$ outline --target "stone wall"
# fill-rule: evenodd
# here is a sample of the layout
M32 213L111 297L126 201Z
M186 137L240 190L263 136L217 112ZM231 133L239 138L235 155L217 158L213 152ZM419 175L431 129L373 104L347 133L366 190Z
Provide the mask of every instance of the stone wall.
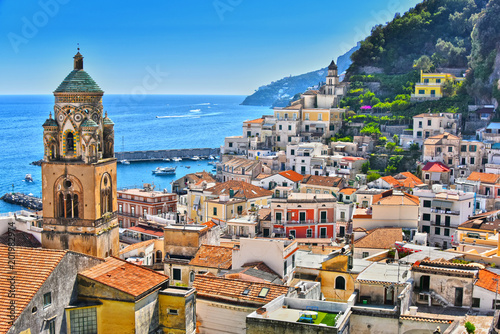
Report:
M194 156L199 156L220 155L220 148L194 148L192 149L185 149L163 150L135 151L119 152L115 152L115 158L118 160L140 161L161 160L165 158L171 158L175 157L186 158L190 158Z

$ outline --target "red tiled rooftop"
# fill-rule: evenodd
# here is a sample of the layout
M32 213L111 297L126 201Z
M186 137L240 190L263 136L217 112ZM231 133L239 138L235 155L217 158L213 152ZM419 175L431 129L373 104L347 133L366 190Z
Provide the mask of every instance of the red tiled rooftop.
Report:
M478 279L475 285L493 292L496 292L497 284L497 282L493 280L496 279L500 279L500 276L492 272L485 269L479 271Z
M25 308L37 292L42 286L63 258L68 251L53 250L37 248L15 247L15 284L16 292L14 300L16 306L15 317L16 319ZM8 279L13 275L10 272L8 260L9 253L7 245L0 245L0 293L2 297L0 300L0 333L6 333L11 326L7 323L10 321L9 313L10 299L7 297L10 289L10 285Z
M249 199L261 197L272 196L273 192L251 184L243 181L238 181L233 180L218 184L212 187L205 190L215 195L230 195L230 189L234 190L233 191L233 197L241 199L242 198L247 200Z
M402 228L375 228L377 229L370 230L366 236L362 237L354 242L354 246L360 248L388 249L395 246L395 242L402 241Z
M224 301L234 303L250 304L260 306L266 304L271 301L280 296L288 293L291 288L287 286L258 282L254 282L203 275L196 275L193 285L197 292L197 298L202 298ZM257 297L264 287L265 288L269 289L265 297ZM249 290L247 294L244 294L245 290Z
M79 275L126 293L135 297L138 297L151 290L167 282L169 277L154 271L114 257L108 257L104 262L80 273Z
M450 170L449 168L442 163L440 162L428 162L422 169L423 171L438 172L449 172Z
M135 226L127 228L129 230L147 234L152 235L154 235L159 237L163 237L165 235L164 234L163 230L157 228L142 226Z
M194 257L189 264L193 266L198 266L214 268L225 269L231 269L232 265L232 254L233 248L231 247L211 245L201 245Z
M500 175L489 173L472 172L467 179L467 180L474 181L481 181L479 182L485 183L494 184L498 182Z
M304 176L292 170L287 170L289 171L284 171L279 173L279 174L288 179L294 182L297 182L302 181L303 177Z
M264 119L262 118L258 118L260 119L256 119L243 122L244 123L262 124L264 121Z

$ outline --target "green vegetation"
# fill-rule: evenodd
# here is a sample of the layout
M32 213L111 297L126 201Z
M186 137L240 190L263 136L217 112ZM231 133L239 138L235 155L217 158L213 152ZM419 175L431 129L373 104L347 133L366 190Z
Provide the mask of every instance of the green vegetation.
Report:
M370 166L370 163L368 159L366 162L362 164L361 168L361 172L364 174L367 174L369 170Z
M361 42L361 48L351 56L353 63L347 73L355 73L361 66L373 66L382 68L387 73L405 73L410 71L413 67L415 60L421 59L420 63L424 65L428 62L420 58L425 54L435 65L453 67L465 67L472 47L471 33L473 32L474 23L482 9L486 6L487 0L428 0L419 4L402 16L397 13L394 19L385 26L378 25L373 28L371 35Z
M475 332L475 327L472 323L468 321L468 322L465 323L464 326L468 334L474 334Z
M381 135L380 127L378 123L372 122L367 124L360 130L360 134L363 135L368 135L372 136L377 137Z
M380 178L381 176L378 172L372 171L370 171L367 176L367 182L371 182L376 180Z

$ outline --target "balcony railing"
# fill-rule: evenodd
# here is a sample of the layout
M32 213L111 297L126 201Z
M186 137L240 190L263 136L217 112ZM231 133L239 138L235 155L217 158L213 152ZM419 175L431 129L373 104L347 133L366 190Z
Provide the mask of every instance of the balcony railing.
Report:
M306 225L325 224L332 223L334 222L328 219L320 219L319 221L317 220L291 220L287 221L283 220L274 220L273 219L272 224L288 226L286 225Z
M440 210L433 208L431 208L431 212L434 213L444 214L455 215L460 215L460 213L459 211L445 210Z

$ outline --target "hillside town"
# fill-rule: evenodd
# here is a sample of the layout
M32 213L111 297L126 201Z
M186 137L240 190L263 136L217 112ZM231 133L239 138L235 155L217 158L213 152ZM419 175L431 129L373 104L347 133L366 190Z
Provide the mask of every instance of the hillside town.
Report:
M185 175L172 183L172 192L155 190L149 183L140 188L117 189L114 150L114 123L102 109L102 90L83 69L83 55L76 53L73 70L54 92L55 105L44 124L43 211L35 213L25 211L0 217L2 266L0 333L407 333L460 333L471 323L478 333L499 333L498 295L500 255L500 123L491 122L496 107L488 105L471 106L482 124L473 139L462 135L465 120L453 113L426 113L413 116L412 131L386 125L381 135L394 139L404 160L418 156L412 170L389 173L387 165L392 153L379 144L380 136L360 134L354 136L352 142L333 139L339 131L360 126L346 122L347 109L338 106L349 85L339 81L336 65L332 60L324 84L316 90L307 90L287 107L274 109L272 114L243 122L241 136L225 137L215 174L200 172ZM416 86L417 98L436 98L440 89L428 92ZM376 164L384 165L386 176L370 177Z

